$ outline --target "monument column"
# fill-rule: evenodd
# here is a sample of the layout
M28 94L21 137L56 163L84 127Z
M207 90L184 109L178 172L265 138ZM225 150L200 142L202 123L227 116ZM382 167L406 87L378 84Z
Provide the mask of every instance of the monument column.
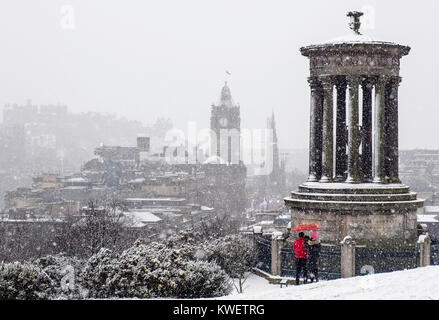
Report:
M360 143L359 120L359 106L358 95L360 80L360 76L347 76L348 92L348 98L347 105L349 121L348 124L348 176L345 182L352 183L356 183L360 182L359 161L359 147Z
M321 103L321 93L320 83L317 77L310 77L308 80L310 87L310 126L309 149L309 176L308 181L313 182L319 181L318 180L322 170L318 167L321 167L322 139L322 135L321 131L322 126Z
M389 183L400 183L398 168L398 102L398 89L401 78L399 77L392 77L390 80L389 85L387 107L387 130L386 134L387 140L387 152L386 152L388 160L388 170L387 174L389 178Z
M334 83L331 77L320 77L323 87L323 133L322 137L323 139L322 156L322 176L319 182L331 182L333 178L333 89Z
M385 183L385 125L386 121L385 116L385 108L386 84L388 80L388 77L384 75L379 75L375 87L375 107L374 130L374 176L373 183Z
M335 173L337 181L343 181L346 170L347 163L346 162L346 147L347 143L346 118L346 89L347 85L344 77L338 79L336 83L337 100L336 127L336 160Z
M373 83L369 77L364 79L362 83L363 100L362 121L362 152L361 159L362 165L363 179L365 182L372 181L372 116L372 91Z

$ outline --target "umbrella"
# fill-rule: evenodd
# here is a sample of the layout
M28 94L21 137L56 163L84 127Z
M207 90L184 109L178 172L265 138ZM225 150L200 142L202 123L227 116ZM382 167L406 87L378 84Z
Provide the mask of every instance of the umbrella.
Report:
M314 230L318 230L322 228L319 224L313 223L303 223L305 224L300 224L293 227L292 231L305 231Z

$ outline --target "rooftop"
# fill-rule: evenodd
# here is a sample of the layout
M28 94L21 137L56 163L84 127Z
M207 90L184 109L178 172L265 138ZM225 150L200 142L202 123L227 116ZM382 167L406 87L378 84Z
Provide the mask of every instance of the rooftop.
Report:
M318 44L311 45L301 48L301 52L306 56L308 56L310 52L323 48L328 49L333 48L342 48L362 45L367 46L368 50L376 47L377 50L381 50L382 47L387 48L391 47L396 49L401 56L408 54L410 47L400 45L394 42L378 39L370 35L365 35L360 32L360 27L361 25L360 18L363 14L360 12L350 12L346 15L351 18L351 23L350 21L349 26L352 31L351 33L345 35L330 39Z
M152 213L148 211L142 211L138 210L140 211L133 211L125 212L123 213L126 218L126 219L125 223L128 224L133 227L143 227L151 223L156 223L163 220Z

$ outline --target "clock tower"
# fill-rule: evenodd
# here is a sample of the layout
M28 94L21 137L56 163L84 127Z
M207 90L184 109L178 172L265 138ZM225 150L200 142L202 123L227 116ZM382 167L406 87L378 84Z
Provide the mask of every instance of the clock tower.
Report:
M239 164L240 160L240 109L239 105L235 104L232 98L230 89L226 82L222 89L219 102L211 106L211 110L210 127L212 135L212 156L216 156L220 158L222 163L233 164Z

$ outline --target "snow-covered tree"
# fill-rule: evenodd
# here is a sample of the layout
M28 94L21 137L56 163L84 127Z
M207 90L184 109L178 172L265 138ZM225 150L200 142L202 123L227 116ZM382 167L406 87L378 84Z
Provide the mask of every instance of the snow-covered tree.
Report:
M256 252L252 242L240 235L229 235L224 237L214 240L206 244L207 260L216 262L233 280L233 284L239 293L243 293L243 286L250 272L255 265L257 260L256 257Z

